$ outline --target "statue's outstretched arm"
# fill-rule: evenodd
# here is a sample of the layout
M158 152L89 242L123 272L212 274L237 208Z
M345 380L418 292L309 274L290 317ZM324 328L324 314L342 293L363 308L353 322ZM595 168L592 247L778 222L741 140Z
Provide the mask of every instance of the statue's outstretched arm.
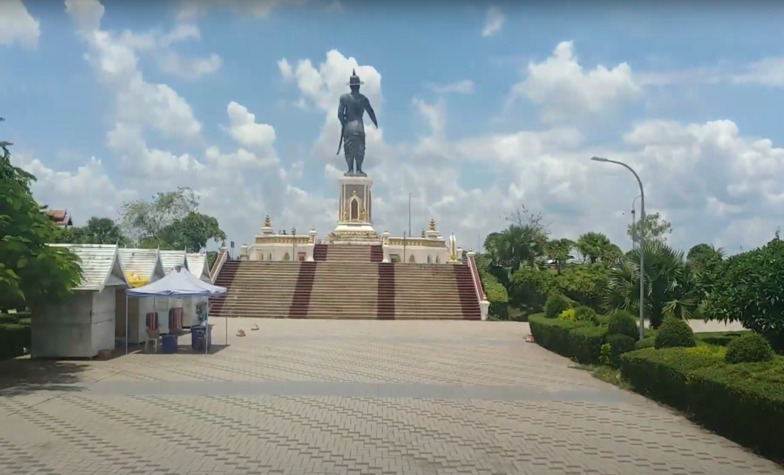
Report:
M365 109L376 128L378 128L378 124L376 116L374 111L369 101L366 98L365 103Z

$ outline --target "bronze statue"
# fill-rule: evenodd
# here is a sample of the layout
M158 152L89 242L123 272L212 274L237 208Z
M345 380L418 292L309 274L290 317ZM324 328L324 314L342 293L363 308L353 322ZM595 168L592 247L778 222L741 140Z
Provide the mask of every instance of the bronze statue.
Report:
M353 70L348 84L352 92L341 95L338 110L338 117L342 126L340 142L337 154L339 155L342 144L348 169L344 176L368 176L362 170L365 152L365 136L363 116L366 110L374 125L378 128L377 118L368 98L359 92L362 82Z

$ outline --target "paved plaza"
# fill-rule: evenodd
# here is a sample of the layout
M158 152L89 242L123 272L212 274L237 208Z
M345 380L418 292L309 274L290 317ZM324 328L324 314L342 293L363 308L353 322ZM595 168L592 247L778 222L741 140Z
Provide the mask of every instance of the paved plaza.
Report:
M209 355L136 353L107 361L65 362L10 361L0 364L0 471L4 474L213 474L217 473L338 474L742 474L783 473L778 466L692 424L679 415L640 396L617 389L572 366L569 361L524 341L528 325L503 322L352 321L258 320L260 331L250 331L251 319L229 320L229 344ZM224 321L216 319L215 344L224 343ZM243 339L233 336L240 326L248 333Z

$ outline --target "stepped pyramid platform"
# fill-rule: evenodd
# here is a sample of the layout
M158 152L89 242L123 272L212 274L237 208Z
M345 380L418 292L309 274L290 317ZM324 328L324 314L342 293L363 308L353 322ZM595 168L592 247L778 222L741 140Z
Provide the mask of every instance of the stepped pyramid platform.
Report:
M251 246L242 245L239 260L226 260L227 255L224 249L211 273L214 283L229 289L225 297L211 299L210 315L230 317L356 319L460 319L479 320L486 317L489 305L485 299L471 251L466 263L457 258L463 254L452 234L447 241L436 228L435 220L431 219L427 230L422 230L421 236L390 237L387 231L379 235L372 225L372 180L365 176L352 175L341 177L337 227L320 242L313 226L307 234L297 233L296 229L275 232L269 214Z
M352 319L458 319L481 320L481 310L469 265L463 263L429 264L384 263L382 246L315 244L313 251L313 261L283 261L271 262L244 260L229 260L224 262L215 280L216 284L228 288L228 296L211 299L211 315L231 317Z

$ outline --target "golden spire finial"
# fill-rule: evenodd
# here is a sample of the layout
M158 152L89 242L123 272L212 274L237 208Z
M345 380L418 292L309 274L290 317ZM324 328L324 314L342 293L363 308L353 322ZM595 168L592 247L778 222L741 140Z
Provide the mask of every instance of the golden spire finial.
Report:
M429 230L431 231L435 231L436 229L436 224L435 220L431 218L429 225Z
M264 227L271 227L271 220L269 215L267 215L265 216Z

